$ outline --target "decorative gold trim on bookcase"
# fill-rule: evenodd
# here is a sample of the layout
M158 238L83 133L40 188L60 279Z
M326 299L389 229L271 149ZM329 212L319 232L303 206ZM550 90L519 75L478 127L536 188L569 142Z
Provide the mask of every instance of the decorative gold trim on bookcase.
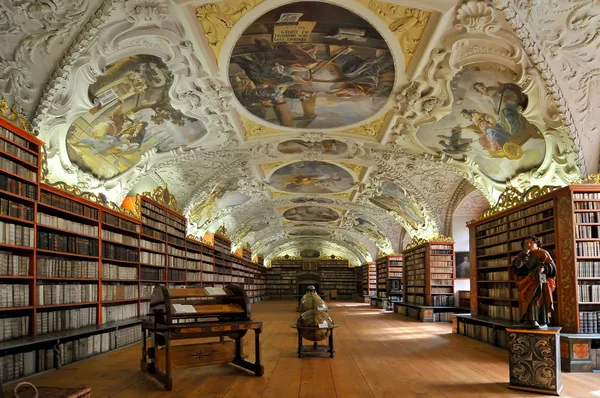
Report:
M535 186L528 189L524 193L513 187L507 188L500 196L496 204L493 206L483 211L481 215L475 219L468 222L467 225L483 220L501 212L527 202L538 198L562 187L556 186L547 186L541 187Z
M189 234L186 236L186 240L187 239L200 243L202 243L202 239L193 235Z
M166 184L164 186L160 186L155 188L152 192L144 192L141 194L150 198L160 204L180 214L181 214L181 210L174 196L170 193Z
M2 100L0 103L0 118L4 119L15 126L22 129L31 134L35 136L39 136L39 131L33 129L32 125L25 117L18 113L15 106L10 107L6 100ZM10 113L6 111L10 109Z
M240 247L245 250L251 251L251 247L248 241L247 241Z
M44 145L43 144L40 148L41 156L41 162L40 179L42 183L47 183L47 178L49 174L49 170L47 160L47 155L46 150Z
M576 181L575 184L593 184L597 185L600 184L600 174L592 174Z
M414 238L407 246L405 250L408 250L426 243L435 242L442 242L453 243L455 242L453 238L445 236L446 235L435 235L428 238Z
M222 224L215 232L215 234L219 235L229 240L231 240L231 239L226 229L224 224Z
M121 207L115 203L108 200L102 193L98 194L83 191L79 188L68 184L63 182L57 182L55 183L49 183L47 184L53 187L59 189L77 196L96 204L98 204L126 215L131 216L135 218L140 218L136 215L131 211Z

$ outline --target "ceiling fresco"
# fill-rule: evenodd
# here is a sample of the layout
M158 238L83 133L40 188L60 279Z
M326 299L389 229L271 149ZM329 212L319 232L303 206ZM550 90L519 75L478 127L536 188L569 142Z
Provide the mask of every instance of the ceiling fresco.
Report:
M271 10L249 25L238 39L233 49L228 71L229 81L237 99L248 112L265 122L290 128L329 129L356 124L376 114L388 99L393 88L395 75L393 57L385 41L371 24L345 8L333 4L311 1L288 4Z
M582 135L580 127L590 123L577 112L598 99L587 92L598 84L574 72L557 83L551 77L561 51L552 46L522 44L520 38L559 38L571 48L597 48L597 41L576 39L577 32L550 34L539 28L523 33L524 9L498 1L419 1L338 0L318 1L256 0L195 1L143 0L83 2L68 13L70 0L56 0L55 22L34 13L32 23L24 26L14 6L3 8L3 23L13 33L0 41L12 66L0 72L0 94L22 109L46 142L47 182L63 182L121 204L126 195L166 184L189 220L188 233L201 237L224 226L237 248L248 243L254 252L268 258L306 253L349 258L353 266L402 249L405 237L424 238L450 233L451 218L466 184L478 190L478 207L494 202L508 186L523 190L532 185L565 185L591 168L582 156L600 141ZM533 6L530 11L549 20L558 19ZM62 44L45 39L45 31L51 32ZM43 57L34 54L33 48L50 51ZM587 58L575 57L589 72ZM47 73L34 76L44 62ZM578 96L573 102L561 93L573 96L573 86ZM24 0L20 3L34 7L34 0ZM535 51L552 51L543 56Z

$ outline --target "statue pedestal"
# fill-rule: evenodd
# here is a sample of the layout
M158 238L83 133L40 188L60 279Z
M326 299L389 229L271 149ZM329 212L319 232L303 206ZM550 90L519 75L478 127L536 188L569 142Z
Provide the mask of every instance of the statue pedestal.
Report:
M563 388L561 381L560 334L561 327L549 327L545 329L531 329L507 328L509 339L509 350L510 356L509 360L510 380L509 388L554 395L559 395Z

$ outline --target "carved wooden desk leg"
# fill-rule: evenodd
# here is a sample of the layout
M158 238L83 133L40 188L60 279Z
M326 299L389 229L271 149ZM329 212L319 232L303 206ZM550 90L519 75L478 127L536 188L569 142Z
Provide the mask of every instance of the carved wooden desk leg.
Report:
M239 362L244 358L242 350L242 337L238 337L234 339L235 343L235 354L234 363Z
M260 339L260 335L262 331L262 325L259 329L255 329L255 375L258 376L263 376L264 372L264 368L262 364L261 363L261 356Z
M334 345L334 330L332 327L329 337L330 355L331 358L334 358L335 354Z
M166 343L165 350L166 348L166 386L165 386L167 391L171 391L173 386L172 374L171 357L171 333L169 330L168 335L168 337Z
M300 329L297 330L298 334L298 358L302 358L303 354L302 335L301 337Z

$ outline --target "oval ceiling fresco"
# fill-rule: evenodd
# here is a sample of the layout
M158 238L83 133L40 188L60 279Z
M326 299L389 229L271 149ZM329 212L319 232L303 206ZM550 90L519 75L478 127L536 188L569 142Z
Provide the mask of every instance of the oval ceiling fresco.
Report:
M252 114L265 121L282 126L294 128L337 128L358 123L376 114L388 100L394 84L395 72L394 62L387 44L375 28L362 18L344 8L331 4L307 1L285 5L270 11L259 18L249 26L235 44L229 66L229 79L237 99Z
M541 131L526 119L521 112L529 106L529 99L515 83L513 72L497 70L502 68L482 68L473 66L463 68L454 78L451 83L454 100L452 112L433 125L424 125L418 130L417 137L425 146L460 160L471 159L487 177L498 182L505 182L518 173L525 172L541 165L546 154L545 141Z
M335 211L327 207L321 206L299 206L287 210L283 213L283 217L290 221L307 222L328 222L335 221L339 218L339 214Z
M300 256L303 258L318 258L321 254L319 250L313 249L307 249L300 251Z
M281 191L292 193L338 193L343 192L351 188L354 183L354 179L348 171L336 165L330 163L318 161L303 161L289 164L274 171L269 180L272 187Z
M347 144L337 140L325 140L317 142L310 142L299 140L289 140L279 144L277 148L279 152L286 154L300 154L310 152L315 152L330 155L337 155L346 151L348 147Z
M96 106L74 121L67 131L66 144L69 159L82 170L90 173L100 179L108 179L119 175L128 170L141 160L142 155L150 149L156 147L159 152L164 152L183 146L188 146L206 135L207 131L202 122L185 116L180 112L171 107L168 91L173 80L173 76L161 59L151 55L139 55L115 62L107 67L105 72L89 89L89 94Z
M418 229L419 224L424 223L424 217L420 209L413 203L407 200L403 190L399 188L396 184L387 181L383 183L382 190L382 194L368 199L372 202L372 203L386 210L394 212L405 219L413 228Z

